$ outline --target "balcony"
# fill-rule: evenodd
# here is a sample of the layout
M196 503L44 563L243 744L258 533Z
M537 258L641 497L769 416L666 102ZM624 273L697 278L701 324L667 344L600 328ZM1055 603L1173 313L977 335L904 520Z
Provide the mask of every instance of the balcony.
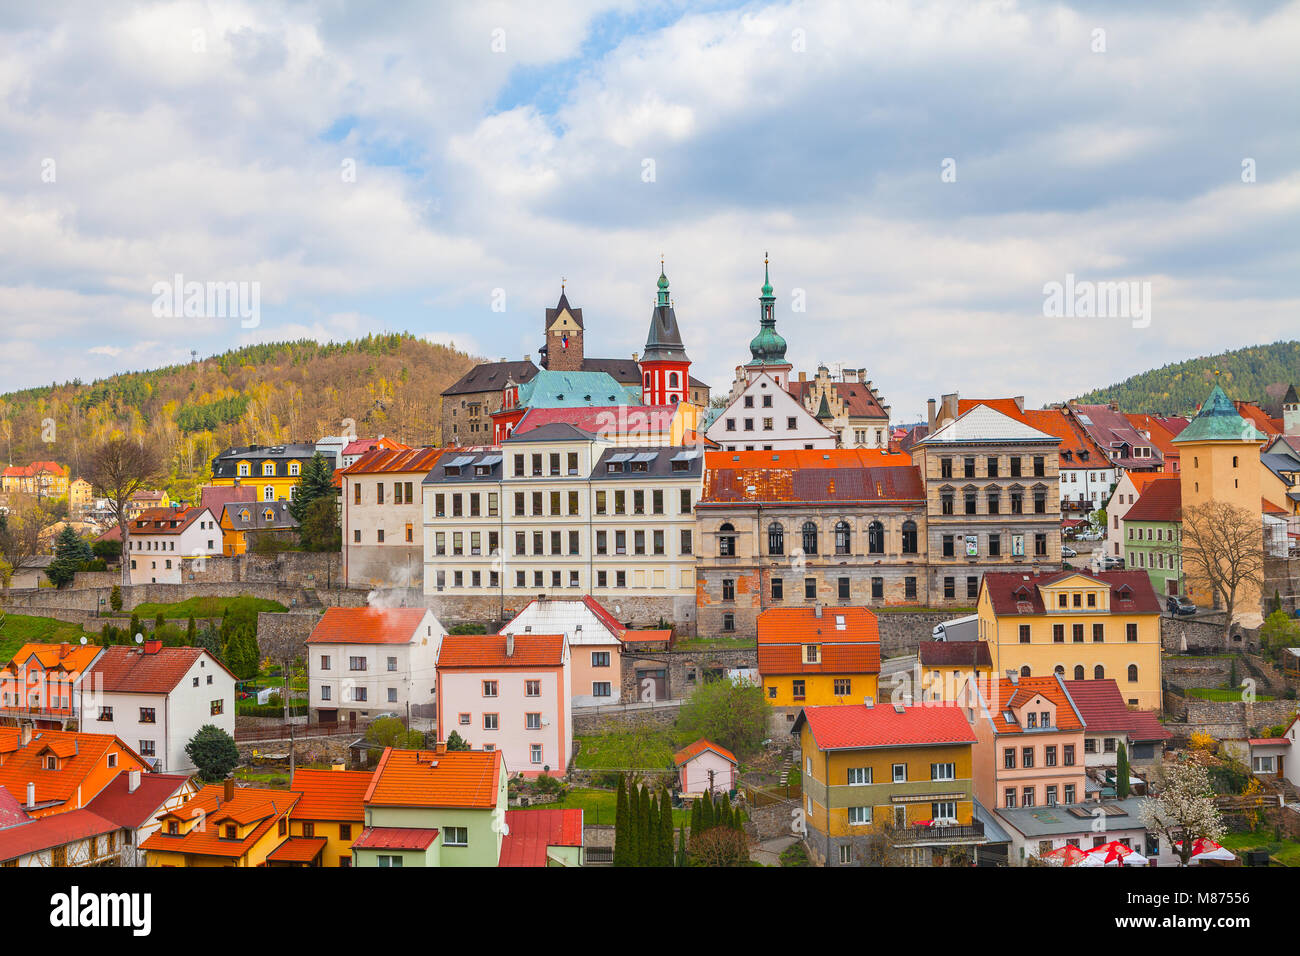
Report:
M896 845L923 844L935 844L983 840L985 835L984 824L977 820L972 820L971 824L946 826L926 826L914 825L890 831L891 841Z

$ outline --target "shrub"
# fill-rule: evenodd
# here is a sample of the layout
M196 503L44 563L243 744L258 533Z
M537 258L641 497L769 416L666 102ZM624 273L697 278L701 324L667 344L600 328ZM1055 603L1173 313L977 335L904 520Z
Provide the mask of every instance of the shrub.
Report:
M110 593L109 602L111 608L115 613L121 611L123 602L122 594L120 585L114 585Z
M562 788L562 782L557 778L543 772L534 782L534 789L541 793L551 794L559 792Z

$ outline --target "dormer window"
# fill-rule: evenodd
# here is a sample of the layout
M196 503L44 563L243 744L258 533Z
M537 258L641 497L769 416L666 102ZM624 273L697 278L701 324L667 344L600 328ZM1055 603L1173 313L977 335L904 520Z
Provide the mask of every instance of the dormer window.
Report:
M273 462L265 462L263 465L263 476L274 476L275 472L275 466Z
M819 645L813 644L809 645L804 645L804 663L814 664L819 662Z
M289 468L289 472L290 476L299 476L300 472L300 464L295 461L290 463Z
M250 474L250 466L246 463L242 463L238 465L238 475L246 477Z

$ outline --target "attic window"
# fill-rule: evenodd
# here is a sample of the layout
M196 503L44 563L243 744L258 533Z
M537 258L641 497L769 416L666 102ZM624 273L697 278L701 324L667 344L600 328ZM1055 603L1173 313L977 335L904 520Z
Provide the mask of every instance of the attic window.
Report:
M447 476L459 477L461 473L461 466L457 466L449 465L445 466L444 473Z
M837 631L842 631L846 630L846 620L844 615L835 615L835 627Z

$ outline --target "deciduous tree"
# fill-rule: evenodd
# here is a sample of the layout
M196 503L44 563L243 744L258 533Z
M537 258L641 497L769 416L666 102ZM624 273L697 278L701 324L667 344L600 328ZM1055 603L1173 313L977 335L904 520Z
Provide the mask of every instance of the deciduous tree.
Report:
M1182 866L1189 863L1194 841L1203 838L1217 840L1223 836L1224 828L1220 814L1214 803L1214 794L1206 767L1196 756L1188 755L1176 761L1166 761L1156 773L1157 795L1144 799L1139 809L1139 816L1145 828L1161 835L1180 858Z
M122 437L108 439L91 449L87 464L85 477L91 483L95 494L108 499L115 512L121 536L121 566L124 584L130 584L129 529L127 515L128 502L135 493L144 489L163 474L163 465L154 449L140 441Z

